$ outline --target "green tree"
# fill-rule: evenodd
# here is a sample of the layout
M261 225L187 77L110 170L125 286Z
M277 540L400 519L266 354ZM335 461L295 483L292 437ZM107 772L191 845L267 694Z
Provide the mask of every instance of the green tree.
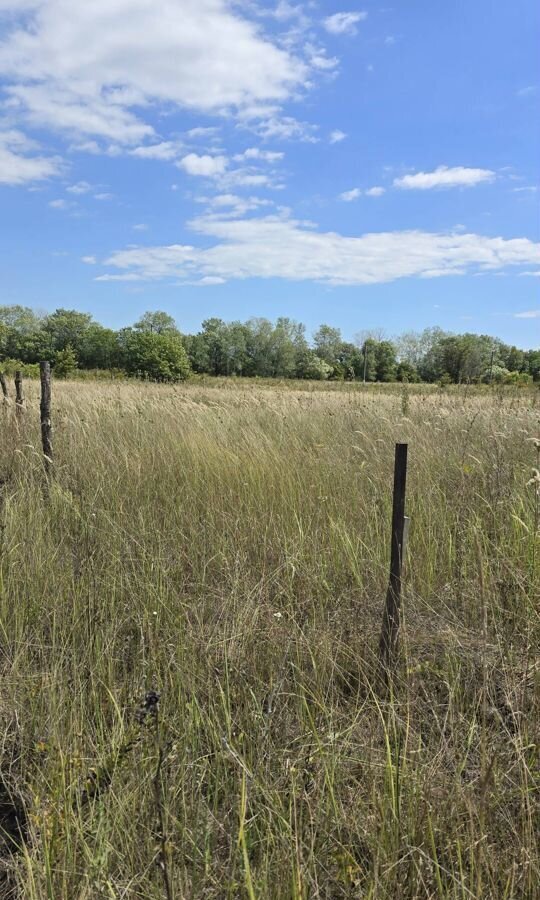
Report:
M340 353L342 342L341 332L339 328L335 328L326 324L322 324L313 336L315 351L320 358L331 366L340 361Z
M110 329L105 328L97 323L92 323L81 337L79 352L79 363L81 367L86 368L110 369L119 365L119 350L117 333Z
M54 374L56 377L66 379L72 376L78 367L77 355L69 343L64 349L56 351L54 357Z
M306 349L300 356L297 362L297 375L299 378L316 380L326 380L333 374L333 367L327 363L311 349Z
M124 368L128 374L144 377L160 382L174 382L185 380L190 374L189 361L180 335L172 333L159 333L148 331L135 331L131 329L126 329L121 337L123 352Z
M77 354L80 352L85 334L92 322L92 315L74 310L59 308L45 318L43 327L45 332L49 337L49 345L52 352L65 349L69 343Z
M390 382L396 380L396 371L397 367L396 352L395 348L392 342L384 340L377 342L375 349L376 380L382 382Z
M175 321L172 316L163 311L158 310L145 312L139 320L134 324L133 329L137 331L147 332L151 332L159 334L172 333L179 332Z

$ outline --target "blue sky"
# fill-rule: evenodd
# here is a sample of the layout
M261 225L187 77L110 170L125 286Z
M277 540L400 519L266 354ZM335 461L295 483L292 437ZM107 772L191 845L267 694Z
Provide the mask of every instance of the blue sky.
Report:
M86 310L112 328L133 322L145 309L167 309L185 332L196 330L204 318L216 315L226 319L286 315L305 321L310 331L323 321L340 327L348 339L362 329L382 327L390 334L436 324L453 331L486 331L524 347L540 344L539 126L540 74L536 55L540 37L540 8L536 0L435 3L425 0L402 3L259 3L247 0L97 0L85 5L66 0L0 0L0 171L2 303L19 303L50 310L60 305Z

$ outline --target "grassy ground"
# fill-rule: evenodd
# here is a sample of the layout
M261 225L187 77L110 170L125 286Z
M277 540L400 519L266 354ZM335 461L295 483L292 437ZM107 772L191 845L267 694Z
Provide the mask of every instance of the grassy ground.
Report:
M174 387L131 384L55 383L52 391L56 479L46 488L39 446L38 384L27 384L27 409L17 424L12 407L0 411L0 732L2 740L0 823L6 832L1 852L2 896L36 898L274 898L540 898L539 812L540 808L540 558L537 483L529 484L540 453L540 393L343 386L329 390L223 381ZM396 440L409 441L408 512L412 519L407 559L401 661L395 691L386 701L376 689L378 635L387 580L393 453ZM9 844L17 809L25 839L21 853Z

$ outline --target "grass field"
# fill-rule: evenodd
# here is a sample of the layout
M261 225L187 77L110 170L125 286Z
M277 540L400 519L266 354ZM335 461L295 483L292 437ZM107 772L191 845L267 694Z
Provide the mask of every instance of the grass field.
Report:
M55 477L46 485L40 448L38 384L26 384L27 408L17 423L12 407L0 409L0 605L2 778L0 784L2 896L75 900L102 898L292 898L540 898L540 563L538 482L530 482L540 451L540 391L338 386L265 385L225 380L177 387L124 383L54 383L53 390ZM406 565L401 656L395 690L386 700L377 687L377 644L388 575L393 453L397 440L409 442L408 512L412 520ZM16 806L24 837L19 853L10 843Z

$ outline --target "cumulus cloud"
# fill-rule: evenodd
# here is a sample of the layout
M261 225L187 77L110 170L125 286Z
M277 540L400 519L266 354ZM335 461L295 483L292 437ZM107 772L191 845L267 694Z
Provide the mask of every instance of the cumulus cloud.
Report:
M192 229L206 239L213 238L215 243L206 248L184 245L127 248L113 253L106 262L116 272L107 274L106 280L143 280L211 278L232 279L257 278L282 278L294 281L313 281L335 285L357 285L387 282L406 277L436 277L477 272L497 272L509 267L540 263L540 246L525 238L510 239L485 237L477 234L453 234L412 231L369 233L356 237L347 237L333 232L321 233L306 224L282 215L234 219L210 215L197 218L191 224Z
M39 155L27 155L36 150L36 145L18 130L11 129L0 131L0 184L15 186L23 185L49 178L60 174L63 167L62 160L58 157L47 157Z
M394 186L401 189L418 190L426 190L439 188L468 187L493 181L496 173L490 169L440 166L431 172L421 172L407 175L394 179Z
M348 135L341 130L337 129L330 133L329 138L329 143L334 144L343 141Z
M366 196L375 197L382 196L385 192L385 188L378 186L373 186L365 191Z
M225 0L94 0L90 3L72 3L67 0L48 0L36 3L3 1L4 7L26 15L9 17L4 39L0 43L0 72L5 77L10 105L39 125L109 140L128 146L152 137L155 129L141 118L148 103L165 104L211 114L245 109L258 104L280 104L299 88L307 84L309 71L306 63L262 33L260 28Z
M195 153L190 153L184 157L179 161L178 166L191 175L209 177L214 177L223 174L227 166L227 160L225 156L220 155L216 156L204 155L198 155Z
M357 33L356 25L367 18L367 12L359 11L355 12L338 12L328 17L323 20L323 25L327 32L337 35L342 34L346 34L353 35Z
M95 256L89 255L85 256L84 255L81 259L82 262L89 265L95 265L97 261Z
M354 188L350 190L343 192L339 195L339 199L340 199L346 202L350 202L358 199L361 195L361 190L358 188Z

